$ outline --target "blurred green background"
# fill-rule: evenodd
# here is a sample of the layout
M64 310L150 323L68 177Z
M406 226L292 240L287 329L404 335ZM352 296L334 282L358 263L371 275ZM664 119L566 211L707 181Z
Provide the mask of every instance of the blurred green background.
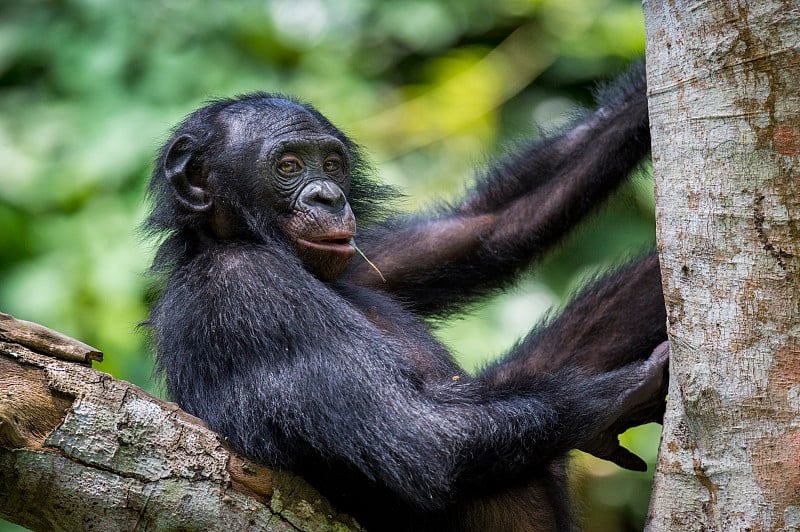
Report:
M57 329L102 349L107 355L100 369L159 394L162 388L151 376L152 358L136 325L146 316L148 284L144 274L154 250L136 231L145 213L143 191L155 150L181 118L208 98L259 90L290 93L312 103L365 147L383 178L407 191L406 208L423 208L435 198L455 199L469 182L473 169L523 139L560 127L577 105L589 105L596 80L608 80L645 49L641 2L624 0L273 0L226 2L195 0L139 0L131 2L100 0L0 0L0 310ZM516 289L481 306L475 313L439 326L437 331L469 369L504 351L552 307L562 304L587 276L653 245L652 182L645 176L639 177ZM575 483L587 531L641 530L652 479L582 455L575 462ZM625 434L626 443L653 464L660 427L648 426ZM17 528L0 520L0 531Z

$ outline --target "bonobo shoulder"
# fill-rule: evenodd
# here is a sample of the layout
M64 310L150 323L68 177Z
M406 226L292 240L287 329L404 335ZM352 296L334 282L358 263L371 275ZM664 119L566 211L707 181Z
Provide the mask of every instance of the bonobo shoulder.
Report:
M271 278L284 278L289 275L296 275L295 270L302 268L302 264L299 259L283 251L277 245L267 245L255 243L243 242L241 243L224 243L220 245L211 245L194 259L193 264L187 265L186 269L196 271L200 268L206 271L209 277L220 280L225 279L232 280L255 275L264 280Z

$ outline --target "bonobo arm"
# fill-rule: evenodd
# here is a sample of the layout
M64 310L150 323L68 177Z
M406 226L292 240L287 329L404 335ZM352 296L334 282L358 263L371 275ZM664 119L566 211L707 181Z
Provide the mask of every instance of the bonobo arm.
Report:
M241 246L236 250L218 250L175 274L152 316L161 369L166 372L168 393L189 412L205 420L237 448L261 462L327 478L357 474L360 490L378 486L422 509L440 507L459 495L485 490L484 482L507 483L509 479L521 479L570 449L594 441L627 412L659 390L664 378L664 360L653 358L591 377L571 369L520 381L493 385L464 376L458 380L431 376L414 362L417 350L432 348L424 338L408 339L385 332L288 258L259 247Z
M386 283L363 261L355 261L344 274L356 282L393 293L409 303L416 312L434 315L445 314L470 300L507 284L519 271L560 241L570 230L609 196L649 152L650 142L644 68L634 69L606 91L605 100L596 112L562 135L532 144L520 153L509 157L487 170L473 191L462 203L435 216L391 219L360 234L356 239L366 254L382 272Z
M538 469L573 448L582 448L603 458L618 460L622 449L608 446L616 440L615 424L620 417L645 402L661 388L664 378L664 359L656 358L602 375L589 377L564 371L517 386L491 389L466 379L426 387L422 392L414 389L408 381L365 360L363 352L354 357L305 362L285 368L280 389L252 380L239 389L261 399L234 405L215 401L202 406L218 411L203 413L204 418L236 424L241 435L241 419L267 420L250 427L245 440L238 440L232 426L212 426L230 437L231 443L269 464L282 450L295 449L290 462L278 463L314 480L322 476L322 483L339 476L339 470L329 470L327 464L338 464L350 474L356 470L364 483L360 489L383 488L415 507L426 510L440 509L453 500L535 475ZM282 442L279 450L261 443L275 438ZM636 469L641 469L629 459L621 464Z

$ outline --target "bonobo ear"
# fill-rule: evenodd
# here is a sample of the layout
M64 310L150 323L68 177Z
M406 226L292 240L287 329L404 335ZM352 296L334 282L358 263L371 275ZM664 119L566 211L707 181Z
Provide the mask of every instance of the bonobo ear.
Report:
M204 180L197 167L192 162L192 158L196 155L193 148L196 144L195 139L190 135L181 135L172 142L168 149L163 163L163 167L165 175L172 185L179 201L185 208L197 212L207 211L212 205L212 201L207 191L204 187Z

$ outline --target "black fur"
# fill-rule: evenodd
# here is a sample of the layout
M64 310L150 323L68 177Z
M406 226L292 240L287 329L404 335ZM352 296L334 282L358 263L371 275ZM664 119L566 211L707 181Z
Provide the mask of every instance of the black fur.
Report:
M652 257L630 265L584 292L549 327L541 327L474 378L464 374L420 317L446 315L509 283L606 198L649 151L649 135L643 73L638 70L605 92L603 108L558 137L532 144L487 170L463 203L432 215L393 216L359 231L358 243L386 277L386 283L362 260L353 258L344 271L326 266L327 280L316 274L321 260L302 255L286 217L333 216L329 201L301 213L276 191L281 179L262 155L287 139L312 153L339 140L347 149L349 175L341 179L323 175L311 154L302 186L318 181L337 182L359 219L377 219L392 191L374 183L356 145L316 111L284 97L261 94L214 102L187 117L161 152L149 188L153 209L147 225L152 232L166 235L152 268L164 278L163 290L150 315L159 369L165 376L169 395L185 409L203 419L239 450L261 463L297 471L370 530L568 530L575 527L565 490L563 460L570 449L581 448L634 469L643 465L617 445L617 434L630 426L657 418L664 402L666 356L655 348L667 337L657 261Z

